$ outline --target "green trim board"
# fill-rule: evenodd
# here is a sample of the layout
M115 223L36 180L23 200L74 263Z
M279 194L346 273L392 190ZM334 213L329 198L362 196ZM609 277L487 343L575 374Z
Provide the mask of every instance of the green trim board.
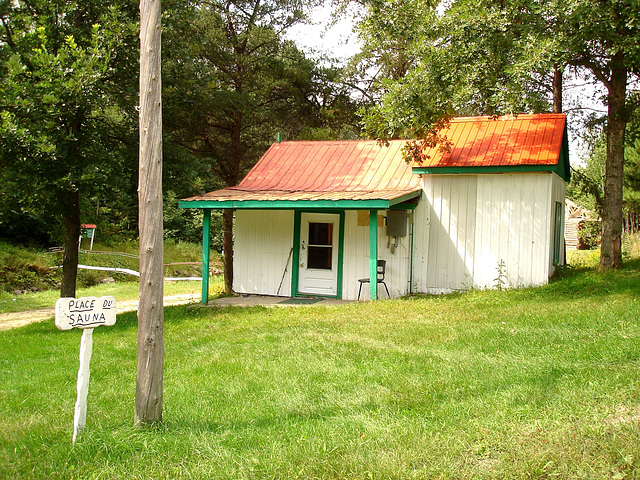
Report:
M313 211L321 209L360 210L368 210L373 209L382 210L401 205L402 203L420 196L421 190L416 191L390 200L379 199L365 200L252 200L235 200L231 201L199 200L188 201L184 200L179 200L179 208L224 209L274 209L297 210L308 210Z
M299 209L294 212L294 221L293 244L292 264L291 287L291 297L295 297L298 295L299 273L299 252L301 229L301 217L302 213Z
M475 174L508 173L535 173L544 172L555 173L559 176L567 181L566 175L563 168L558 165L517 165L513 166L493 166L471 167L413 167L413 173L418 174Z
M338 257L337 287L336 295L337 299L342 299L343 275L344 248L345 228L345 213L343 210L340 214L339 227L340 229L339 234Z
M563 230L563 221L564 217L563 212L563 204L560 202L555 202L554 217L553 230L554 228L553 239L553 265L556 266L560 264L560 254L562 247L562 242L563 238L562 234Z
M300 294L298 290L299 281L300 253L301 226L303 213L323 213L339 215L338 250L337 275L336 296L328 295L313 294L313 296L322 296L328 298L333 298L342 299L343 281L345 225L345 210L325 210L321 212L313 210L310 211L294 210L294 217L293 246L291 285L291 297L304 296L310 296L306 293Z
M211 209L203 209L203 231L202 254L202 297L201 302L204 306L208 301L209 287L209 276L210 254L210 227Z
M377 300L377 290L378 286L377 281L377 265L378 249L377 230L378 228L377 223L378 211L374 209L370 210L369 223L369 245L370 249L369 256L370 292L370 300Z
M562 146L558 163L559 169L558 174L568 183L571 178L571 171L569 155L569 145L567 131L567 126L565 125L564 135L563 137Z
M400 206L412 200L420 198L422 193L422 189L417 190L395 198L390 201L389 207L396 207L400 208ZM413 206L409 208L415 208L415 204Z

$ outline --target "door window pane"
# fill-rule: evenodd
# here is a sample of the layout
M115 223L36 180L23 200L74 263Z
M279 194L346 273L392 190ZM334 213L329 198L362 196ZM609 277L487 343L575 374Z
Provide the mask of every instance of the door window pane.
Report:
M309 222L309 238L308 245L332 245L333 235L333 223L313 223Z
M315 269L324 269L331 270L332 266L332 252L333 250L331 246L308 246L308 268Z
M332 270L333 238L333 231L334 223L309 222L309 231L307 255L307 264L309 269L321 269Z

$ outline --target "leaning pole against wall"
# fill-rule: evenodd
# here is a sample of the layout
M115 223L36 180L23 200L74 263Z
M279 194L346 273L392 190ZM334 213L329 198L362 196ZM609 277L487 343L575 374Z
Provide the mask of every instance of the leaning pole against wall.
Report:
M162 420L164 346L163 287L163 229L162 206L162 122L161 87L161 0L140 0L140 86L139 141L139 212L140 270L138 322L138 356L134 424L147 424Z

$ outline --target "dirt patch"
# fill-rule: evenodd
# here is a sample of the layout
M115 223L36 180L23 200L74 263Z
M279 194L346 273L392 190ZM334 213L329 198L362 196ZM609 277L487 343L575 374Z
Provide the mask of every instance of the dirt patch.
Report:
M616 412L610 415L605 419L605 423L612 425L617 425L631 423L640 423L640 405L634 408L630 408L623 405L621 405L616 408Z
M55 315L54 307L49 308L22 312L0 314L0 330L14 328L37 322L53 319ZM200 301L199 295L191 294L180 294L182 295L164 296L164 306L170 306L195 303ZM117 314L132 311L136 311L138 307L138 300L129 300L125 301L117 301Z

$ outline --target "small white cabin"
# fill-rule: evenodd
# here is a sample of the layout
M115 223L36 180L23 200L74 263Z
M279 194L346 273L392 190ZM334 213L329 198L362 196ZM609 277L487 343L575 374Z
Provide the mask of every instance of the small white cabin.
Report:
M450 148L425 150L423 163L409 165L403 157L404 140L391 141L386 147L374 141L316 141L274 143L238 186L180 200L181 208L235 209L234 260L234 289L235 293L283 296L324 296L356 300L363 284L361 299L380 298L397 297L411 293L442 293L473 288L520 287L544 284L564 260L564 221L565 183L570 176L565 114L541 114L510 117L456 117L440 135L447 138ZM384 285L378 284L378 260L386 260ZM203 237L203 248L209 249L208 230Z

